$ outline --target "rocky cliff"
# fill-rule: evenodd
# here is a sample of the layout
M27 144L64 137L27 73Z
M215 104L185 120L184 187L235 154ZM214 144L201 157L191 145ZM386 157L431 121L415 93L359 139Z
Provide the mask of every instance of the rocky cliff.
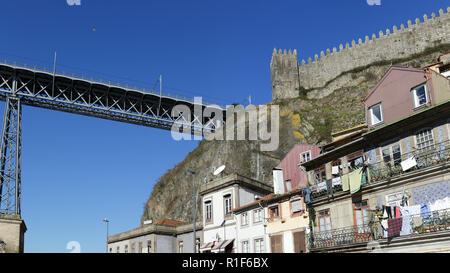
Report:
M378 59L370 63L356 59L353 66L316 87L307 89L300 85L294 89L298 94L285 99L277 98L267 104L279 104L280 114L280 143L277 151L267 152L260 151L260 141L209 141L205 140L181 162L172 169L166 172L155 186L145 206L141 221L149 219L157 221L163 218L170 218L188 222L192 221L193 199L192 201L193 183L199 187L205 179L212 179L211 171L221 165L227 165L226 172L230 173L234 172L272 184L271 171L289 151L296 144L322 144L331 140L331 132L351 127L365 122L363 99L391 65L414 67L422 67L436 61L439 55L450 51L450 47L448 33L443 33L444 37L439 41L433 41L432 45L425 48L419 52L415 49L408 53L403 50L397 54L390 52L388 56L399 56L394 58ZM188 169L196 170L196 175L189 174ZM200 216L201 208L199 199L197 209ZM402 50L390 47L384 50Z

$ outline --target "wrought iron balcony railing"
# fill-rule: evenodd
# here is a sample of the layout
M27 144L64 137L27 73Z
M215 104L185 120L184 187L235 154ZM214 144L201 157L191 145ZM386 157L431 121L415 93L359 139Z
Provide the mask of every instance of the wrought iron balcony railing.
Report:
M381 182L385 180L402 174L408 172L415 170L422 169L440 164L444 162L450 161L450 141L444 141L446 142L437 143L423 149L416 149L408 153L403 153L399 159L386 162L381 160L369 165L368 170L369 170L370 182ZM401 162L408 159L414 157L417 164L410 169L403 171L401 164Z
M395 237L419 236L422 234L428 234L433 232L446 231L450 232L450 209L445 209L414 215L409 215L402 217L385 221L388 226L386 230L384 229L379 221L374 221L366 225L353 226L317 232L310 232L307 236L307 243L310 251L317 251L321 249L330 249L360 244L366 244L371 241ZM402 221L394 221L400 219Z
M436 143L424 149L415 149L407 153L403 153L399 158L388 160L390 161L379 160L375 162L369 162L367 170L369 178L366 185L383 182L388 179L393 178L405 173L411 172L416 170L423 169L445 163L446 162L450 162L450 141L446 141L444 142ZM319 198L327 195L328 193L325 186L319 184L311 186L311 199ZM417 164L413 167L405 171L404 172L400 163L410 158L414 157ZM333 193L342 192L342 184L336 185L333 184Z

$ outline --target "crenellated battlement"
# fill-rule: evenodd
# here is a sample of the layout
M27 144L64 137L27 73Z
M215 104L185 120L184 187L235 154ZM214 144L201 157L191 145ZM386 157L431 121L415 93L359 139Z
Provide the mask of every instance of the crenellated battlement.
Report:
M437 16L434 12L429 17L427 14L423 15L422 20L415 18L414 23L410 20L398 27L395 24L392 29L380 30L377 34L367 35L362 38L336 46L331 49L322 50L320 53L301 61L298 69L300 86L307 89L318 88L323 86L329 81L344 72L379 61L402 58L423 52L427 48L436 46L440 44L450 43L450 6L446 10L440 9ZM286 52L279 49L277 53L275 49L272 59L276 56L297 56L297 50Z
M430 20L434 20L439 19L443 16L450 16L450 7L448 7L446 14L443 9L439 9L439 17L437 17L435 13L431 13L431 17L429 19L426 13L423 16L423 22L418 18L415 19L415 24L413 24L411 20L407 20L407 28L402 23L399 30L395 24L392 28L392 33L390 29L386 29L386 31L380 30L377 37L375 33L371 35L371 39L366 35L363 42L362 38L359 38L358 41L352 40L351 44L351 48L348 42L345 46L342 44L338 45L339 51L335 46L332 51L330 49L326 49L326 53L321 50L320 57L316 54L313 62L310 56L308 60L308 64L315 62L324 57L327 57L331 55L336 53L340 53L344 51L355 49L359 46L381 39L385 38L388 36L396 34L400 32L407 31L414 27L422 23L426 23ZM304 58L301 63L306 64Z

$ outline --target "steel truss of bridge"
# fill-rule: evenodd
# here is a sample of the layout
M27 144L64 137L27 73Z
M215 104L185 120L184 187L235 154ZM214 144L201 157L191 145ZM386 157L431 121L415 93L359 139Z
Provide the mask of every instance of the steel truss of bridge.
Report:
M200 135L211 132L218 126L222 126L225 118L226 109L218 105L208 105L175 95L168 95L152 90L145 91L126 87L119 84L98 80L92 80L64 73L57 73L45 68L20 64L13 62L0 60L0 99L6 101L5 111L2 129L0 152L0 214L21 214L20 203L21 171L20 167L21 145L21 105L27 105L129 123L168 130L172 130L173 127L189 127L191 134ZM210 117L204 117L202 114L206 107L222 113L220 118ZM188 114L173 108L182 104L190 110Z

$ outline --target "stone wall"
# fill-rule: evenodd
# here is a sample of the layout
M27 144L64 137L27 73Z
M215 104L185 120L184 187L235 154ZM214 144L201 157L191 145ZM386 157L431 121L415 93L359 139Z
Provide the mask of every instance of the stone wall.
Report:
M0 250L0 253L4 252L9 253L24 253L24 234L26 231L26 226L23 220L17 215L0 215L0 241L3 245Z
M303 59L297 69L289 65L293 58L297 58L297 53L294 49L294 54L283 54L279 51L274 50L271 66L273 99L286 98L292 98L295 93L297 83L293 83L295 74L298 73L298 80L300 88L311 89L323 87L329 82L345 72L350 71L358 67L363 67L378 62L407 58L415 54L419 54L423 52L428 48L432 48L442 44L450 43L450 6L445 13L443 9L439 10L438 15L432 13L430 17L424 15L422 19L416 18L414 21L408 20L407 25L401 24L400 27L395 26L391 29L384 31L380 30L378 34L373 34L357 41L353 40L351 43L341 44L331 50L321 51L320 56L316 53L314 60L310 57L307 62ZM284 61L285 65L273 65Z

